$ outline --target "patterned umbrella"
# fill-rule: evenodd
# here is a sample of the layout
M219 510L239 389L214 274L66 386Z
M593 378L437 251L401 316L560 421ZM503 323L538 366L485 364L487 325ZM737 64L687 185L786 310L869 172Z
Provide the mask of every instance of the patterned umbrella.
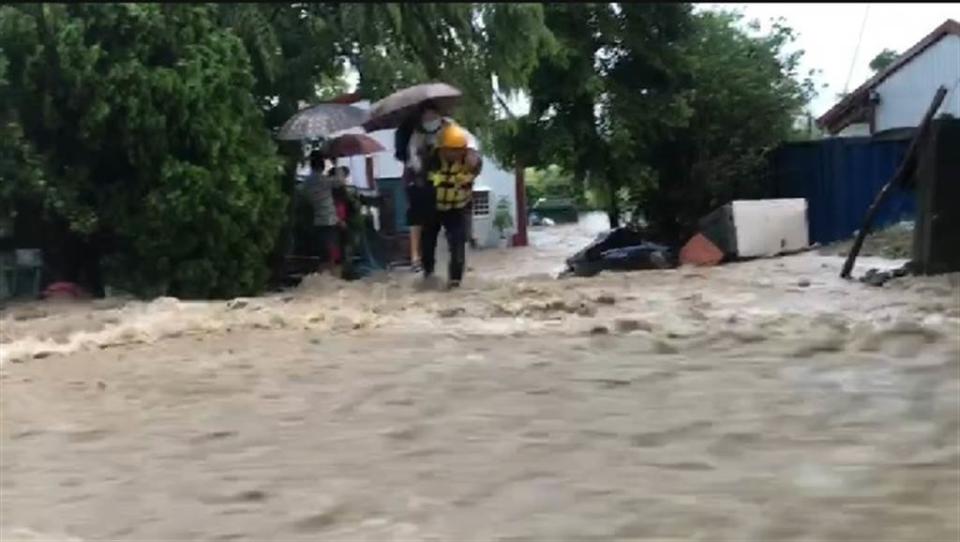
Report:
M334 158L367 155L379 152L386 150L379 142L369 136L362 134L344 134L326 142L324 149L328 155Z
M288 120L279 131L277 139L290 141L319 139L328 137L330 134L361 125L368 117L367 111L349 105L330 103L322 103L301 110Z
M368 132L399 127L420 105L427 101L432 101L439 109L441 114L448 115L459 102L463 92L453 86L443 83L428 83L414 86L398 91L372 105L369 117L363 124L364 129Z

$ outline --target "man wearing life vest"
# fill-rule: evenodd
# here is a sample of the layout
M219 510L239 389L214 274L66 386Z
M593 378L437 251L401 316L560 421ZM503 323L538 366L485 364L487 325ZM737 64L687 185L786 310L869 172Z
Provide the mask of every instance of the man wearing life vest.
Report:
M403 177L409 207L406 215L407 223L410 228L410 257L413 271L421 271L421 240L423 227L433 208L433 195L425 178L425 165L435 153L440 135L447 126L455 123L451 118L443 116L436 105L429 101L422 104L420 111L411 117L395 131L395 158L404 164ZM479 151L477 139L467 132L468 142L466 147L472 151L468 154L467 163L478 164ZM468 239L471 234L468 228Z
M454 288L459 287L464 274L467 230L467 221L472 219L468 212L471 206L474 180L480 167L480 158L476 153L468 157L468 133L454 122L445 126L438 137L437 148L425 165L427 185L432 193L435 205L424 226L422 237L422 261L425 279L432 277L435 265L435 254L438 236L442 227L445 232L450 252L448 273L449 287Z

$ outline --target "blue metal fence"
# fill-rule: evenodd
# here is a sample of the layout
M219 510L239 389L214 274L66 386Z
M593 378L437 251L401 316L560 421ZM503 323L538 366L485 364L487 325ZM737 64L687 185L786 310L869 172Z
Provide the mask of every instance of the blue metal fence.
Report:
M860 226L867 209L883 185L891 178L906 152L909 142L904 140L892 141L878 141L865 137L861 138L838 138L786 144L772 155L776 197L801 197L807 199L811 241L823 244L851 237ZM896 189L878 211L874 227L879 228L912 217L915 209L915 197L911 191Z
M406 222L406 210L408 206L406 191L403 181L399 178L379 178L376 182L379 190L384 199L384 205L390 209L385 216L381 215L381 221L386 219L392 222L388 225L381 224L381 228L388 232L405 234L409 231L409 227Z

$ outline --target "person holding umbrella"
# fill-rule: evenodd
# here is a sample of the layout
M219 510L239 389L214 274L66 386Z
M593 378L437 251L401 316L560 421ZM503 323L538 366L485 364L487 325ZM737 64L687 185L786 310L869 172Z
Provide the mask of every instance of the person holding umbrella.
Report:
M395 158L404 164L403 176L408 202L407 223L410 228L411 263L415 272L421 269L421 242L424 224L432 212L434 194L425 179L425 163L437 148L438 135L447 127L457 125L452 119L443 115L440 107L431 100L422 103L418 110L403 123L395 132ZM466 137L467 158L471 166L475 167L480 163L476 139L463 129ZM466 237L471 238L472 224L469 216L465 215L466 225Z
M332 167L330 175L338 181L332 190L332 198L338 229L338 245L343 279L350 280L357 277L353 265L354 251L363 240L365 224L360 208L362 203L347 188L347 179L351 176L348 166ZM361 134L345 134L326 141L323 147L323 154L332 159L372 154L385 150L375 139Z
M422 239L423 248L422 257L424 278L429 281L434 274L436 245L440 229L445 230L450 256L448 271L448 287L459 288L464 274L467 230L467 214L471 206L474 180L481 164L470 164L468 148L469 134L456 123L448 123L438 134L436 150L428 157L424 167L427 180L426 190L431 196L432 209L425 217Z
M412 86L395 92L372 105L368 119L363 122L363 128L368 132L395 128L395 158L404 164L403 177L407 191L409 206L407 216L410 233L411 262L416 271L422 259L420 249L423 225L432 213L433 195L425 178L424 163L433 153L437 146L437 137L446 127L455 124L449 115L462 98L462 91L448 84L437 81ZM478 166L481 162L476 139L465 130L468 151L465 158L469 165ZM468 237L472 227L471 221L463 225ZM466 213L461 213L467 221Z

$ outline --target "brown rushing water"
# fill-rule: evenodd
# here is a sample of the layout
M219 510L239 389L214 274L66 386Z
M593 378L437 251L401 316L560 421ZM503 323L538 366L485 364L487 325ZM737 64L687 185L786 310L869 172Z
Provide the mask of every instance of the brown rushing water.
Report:
M1 319L0 534L1 540L609 540L956 540L960 534L960 292L956 277L901 280L881 290L835 278L842 260L811 253L713 268L602 275L591 279L553 280L547 276L586 236L582 227L537 231L538 248L476 253L464 290L451 294L417 290L412 277L396 275L348 285L314 277L288 294L228 303L183 303L176 300L56 307L39 304L11 309Z

